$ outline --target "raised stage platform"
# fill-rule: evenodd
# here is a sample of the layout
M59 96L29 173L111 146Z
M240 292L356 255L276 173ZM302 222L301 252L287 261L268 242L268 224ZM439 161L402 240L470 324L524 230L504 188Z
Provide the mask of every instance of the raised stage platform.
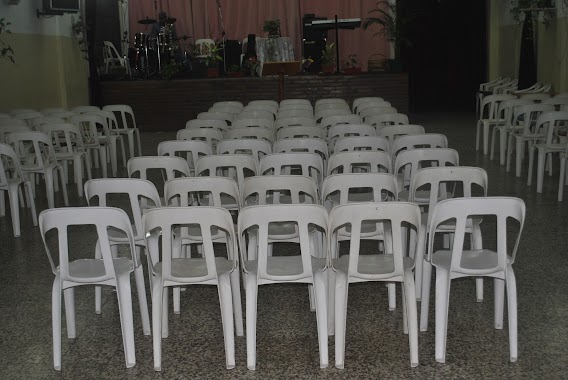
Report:
M184 128L186 121L195 118L198 113L207 111L214 102L226 100L239 100L245 104L252 100L259 99L279 100L279 84L278 77L268 77L254 78L247 77L241 78L188 79L170 80L106 81L100 83L103 104L129 104L135 112L138 127L143 131L174 131ZM408 113L408 75L404 73L397 74L384 73L345 76L347 75L307 75L289 76L284 78L284 98L308 98L312 103L321 98L340 97L351 103L356 98L370 96L380 96L387 100L402 113Z

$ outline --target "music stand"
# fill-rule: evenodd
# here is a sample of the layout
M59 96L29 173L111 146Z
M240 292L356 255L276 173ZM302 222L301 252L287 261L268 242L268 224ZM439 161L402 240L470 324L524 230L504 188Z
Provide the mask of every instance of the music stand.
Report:
M262 77L266 76L279 75L281 74L286 75L296 75L299 71L300 66L301 62L299 61L291 61L287 62L267 62L263 63L262 70Z

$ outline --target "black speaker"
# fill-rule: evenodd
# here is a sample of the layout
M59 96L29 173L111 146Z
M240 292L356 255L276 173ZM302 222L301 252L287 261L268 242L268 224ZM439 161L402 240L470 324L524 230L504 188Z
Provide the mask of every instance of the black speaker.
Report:
M224 55L222 50L218 53L225 58L226 62L226 69L234 65L240 66L240 57L242 53L242 42L237 40L226 40L225 42L226 54ZM219 45L220 48L223 49L222 41Z
M305 14L302 20L303 26L303 58L310 58L315 61L310 66L309 71L315 73L321 71L321 62L322 52L325 48L327 35L327 30L315 29L311 27L311 22L317 20L326 20L326 17L318 17L313 14Z

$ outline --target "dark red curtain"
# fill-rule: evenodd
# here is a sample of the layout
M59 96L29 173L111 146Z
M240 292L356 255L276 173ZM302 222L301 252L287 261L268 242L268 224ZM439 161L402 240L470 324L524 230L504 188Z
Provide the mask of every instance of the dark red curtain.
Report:
M369 10L376 7L376 0L209 0L131 0L129 4L130 36L134 36L138 32L149 32L150 28L136 22L147 17L155 19L160 10L167 12L168 16L177 18L176 27L178 36L191 36L193 41L202 38L211 38L217 41L221 39L222 30L218 6L220 4L227 39L242 41L249 34L253 33L260 37L266 35L262 30L264 20L280 18L282 35L291 37L294 42L296 60L302 59L302 18L304 14L311 13L331 19L336 15L340 18L366 18ZM366 31L360 28L355 30L339 30L341 63L351 54L356 54L365 70L369 57L375 54L380 54L388 58L389 43L382 37L373 37L375 30ZM330 30L328 41L335 42L335 33Z

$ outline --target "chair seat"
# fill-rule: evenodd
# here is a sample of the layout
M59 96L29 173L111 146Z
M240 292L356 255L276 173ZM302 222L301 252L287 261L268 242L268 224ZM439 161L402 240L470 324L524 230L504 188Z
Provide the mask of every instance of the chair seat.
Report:
M430 191L426 190L422 191L417 191L415 195L415 199L414 202L416 203L423 204L427 204L429 203L430 195ZM400 201L408 201L409 197L409 191L407 190L403 190L398 193L399 202ZM453 192L446 192L446 196L445 197L441 196L438 197L438 201L439 201L450 198L453 196Z
M497 265L498 256L496 252L491 250L484 249L482 250L469 250L463 251L461 267L476 270L489 270L496 267ZM448 250L441 250L435 252L432 256L432 263L436 268L440 268L450 270L452 251ZM510 263L511 258L507 255L507 263Z
M297 274L302 273L303 271L301 256L269 256L267 259L267 272L269 275L282 276ZM315 271L323 270L325 268L326 260L325 258L319 258L311 257L312 270ZM253 273L257 272L258 260L250 260L245 262L246 271Z
M374 254L372 255L359 255L358 265L357 269L359 273L372 275L373 274L386 274L394 272L394 256L386 254ZM348 273L349 269L349 255L344 255L337 259L333 259L333 267L341 272ZM412 269L414 266L414 260L409 257L403 257L403 263L404 269Z
M83 279L101 277L106 274L103 261L102 259L80 259L69 263L69 275L74 278ZM133 272L133 265L131 260L127 258L117 258L113 259L114 269L117 276L128 273Z
M198 277L202 277L208 275L206 260L201 258L172 258L171 270L172 276L185 278ZM229 272L233 269L233 263L225 258L221 257L215 257L215 264L218 275ZM162 271L162 263L160 262L153 266L153 273L156 275L161 275Z
M555 144L535 144L535 147L540 150L541 149L551 152L564 152L566 149L566 143L557 143Z

